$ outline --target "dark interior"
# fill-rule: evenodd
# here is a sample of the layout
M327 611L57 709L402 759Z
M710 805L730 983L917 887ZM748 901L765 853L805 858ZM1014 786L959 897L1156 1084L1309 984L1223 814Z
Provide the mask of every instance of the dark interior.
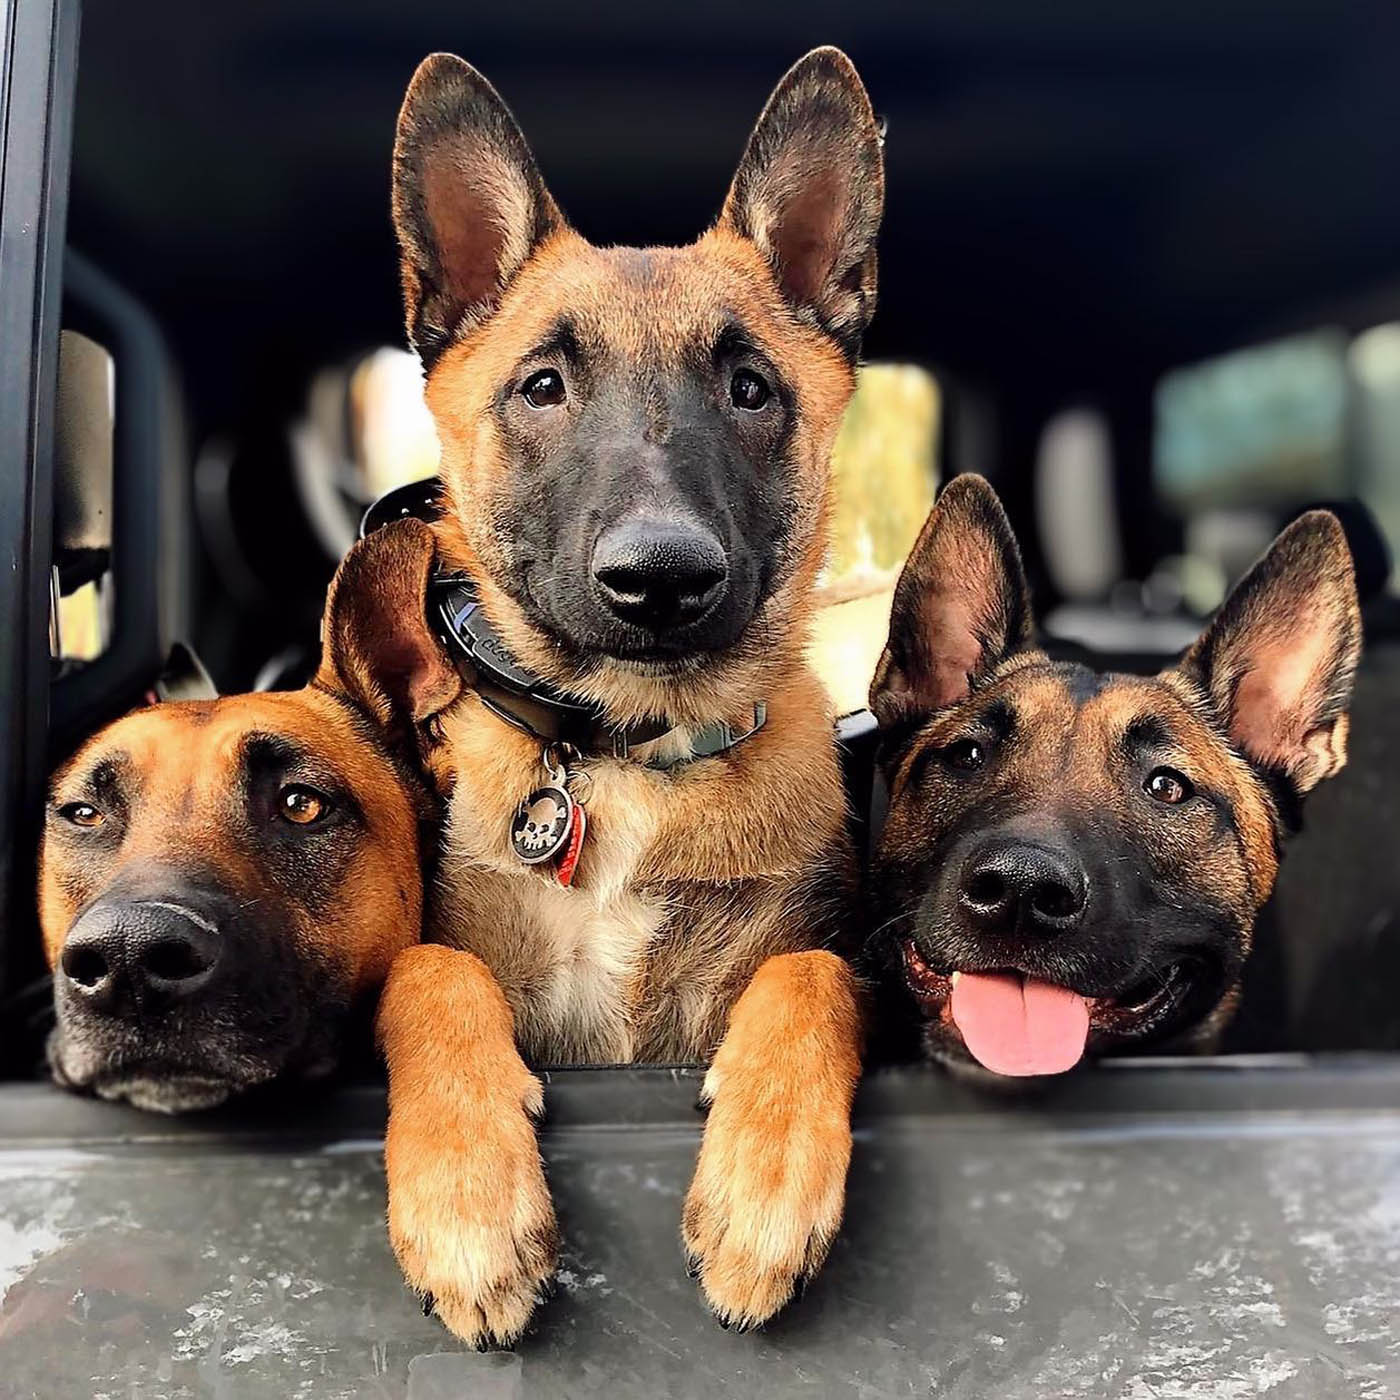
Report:
M67 243L140 306L163 335L186 429L180 494L210 443L223 453L218 501L195 501L191 581L180 586L188 633L221 689L246 689L274 656L312 654L323 591L335 561L313 535L292 485L287 435L317 371L403 337L388 195L389 156L398 101L417 60L433 49L457 50L491 77L516 112L561 207L597 242L684 242L713 218L748 129L775 79L808 46L833 41L852 54L888 124L888 206L881 251L881 301L866 353L932 366L945 396L940 450L945 474L974 468L995 479L1025 545L1041 612L1064 600L1040 545L1032 467L1045 423L1065 408L1094 408L1110 435L1123 580L1141 580L1182 547L1184 520L1153 488L1154 393L1164 373L1243 347L1329 326L1349 336L1400 318L1400 8L1313 0L1268 11L1238 0L1200 7L1089 4L793 5L444 7L428 0L189 4L90 5L82 18ZM1367 593L1368 649L1355 708L1351 767L1316 798L1260 932L1251 993L1232 1040L1240 1050L1400 1048L1400 877L1397 872L1400 674L1386 544L1362 509L1348 515ZM1318 495L1302 488L1267 500L1275 525ZM95 696L71 717L75 731L98 722L120 697ZM1129 650L1151 665L1158 650L1147 629Z

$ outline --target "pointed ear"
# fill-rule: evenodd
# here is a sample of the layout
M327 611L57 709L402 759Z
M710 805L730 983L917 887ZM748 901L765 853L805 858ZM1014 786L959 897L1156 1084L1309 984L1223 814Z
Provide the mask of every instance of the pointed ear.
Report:
M425 59L414 74L399 114L393 161L393 216L399 243L409 336L427 369L456 337L494 311L504 290L538 244L565 225L513 117L489 81L458 57L439 53Z
M1034 641L1033 613L1017 544L1001 503L986 479L969 474L956 477L944 488L911 553L894 591L889 640L872 681L869 703L883 728L912 721L966 698L976 680Z
M787 300L802 317L814 322L837 340L852 361L874 309L876 289L876 238L883 210L884 182L880 132L865 89L851 61L835 47L814 49L790 69L776 88L751 135L722 211L720 223L755 243L769 263Z
M1347 714L1361 643L1361 623L1351 555L1338 519L1328 511L1310 511L1291 524L1236 586L1207 630L1184 657L1180 667L1206 691L1236 747L1257 766L1284 774L1300 795L1342 768L1346 759Z
M350 697L388 731L401 730L418 724L449 706L462 691L461 677L427 624L427 588L436 557L433 531L421 521L410 519L387 524L353 546L341 564L331 584L322 623L322 660L313 684Z

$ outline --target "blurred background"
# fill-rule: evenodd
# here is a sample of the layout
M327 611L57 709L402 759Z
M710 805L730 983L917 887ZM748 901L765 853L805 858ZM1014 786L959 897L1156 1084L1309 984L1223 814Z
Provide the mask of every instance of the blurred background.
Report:
M1043 626L1054 645L1141 668L1178 651L1276 529L1306 505L1334 503L1351 534L1367 609L1369 654L1357 702L1352 768L1320 796L1303 856L1286 865L1282 922L1259 969L1290 1002L1290 1029L1245 1027L1254 1047L1400 1043L1400 883L1388 854L1400 824L1393 565L1400 525L1400 7L1392 4L1036 0L799 4L449 6L424 0L242 0L88 5L81 32L68 241L101 284L126 295L160 340L167 407L183 427L160 489L170 497L156 558L189 639L222 690L297 683L314 661L323 588L367 501L392 484L432 472L437 449L405 340L388 200L394 117L407 79L425 52L451 48L483 69L514 108L559 204L595 242L688 242L715 216L749 128L777 77L807 47L835 42L851 53L887 123L888 197L870 375L841 447L839 531L827 588L856 611L830 649L879 647L885 591L940 476L977 469L1002 491L1027 555ZM60 519L54 653L73 668L102 652L114 603L101 540ZM59 448L92 479L103 458L101 405L121 405L122 372L76 314L64 342Z

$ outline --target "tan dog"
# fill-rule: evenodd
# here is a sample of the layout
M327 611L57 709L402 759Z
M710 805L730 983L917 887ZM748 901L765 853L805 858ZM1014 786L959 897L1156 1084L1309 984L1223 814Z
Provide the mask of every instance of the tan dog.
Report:
M433 56L415 74L399 120L393 193L411 335L427 366L427 398L439 428L447 508L432 537L412 524L392 527L468 580L500 643L520 667L593 711L601 738L561 749L504 721L476 688L419 722L425 760L451 799L429 945L404 953L392 969L378 1020L390 1074L389 1215L393 1245L407 1276L454 1332L476 1342L518 1335L555 1263L555 1222L531 1122L541 1090L525 1063L714 1060L704 1088L712 1111L684 1214L684 1239L715 1312L738 1326L766 1320L823 1258L841 1219L861 1038L856 983L832 948L847 933L851 860L828 703L804 656L811 592L825 553L828 463L875 293L875 240L884 195L879 138L867 95L843 54L818 49L783 78L753 133L717 225L688 248L598 249L570 230L545 188L516 124L486 80L457 58ZM570 885L560 864L521 858L550 839L548 780L585 805L589 822ZM422 600L404 601L404 630L421 629Z
M54 974L57 1025L48 1050L53 1074L64 1085L167 1113L203 1108L272 1078L316 1078L336 1066L352 1013L371 1009L394 955L420 937L422 901L420 828L437 812L423 783L386 745L386 725L415 702L375 628L375 592L422 593L426 570L421 558L386 535L359 546L341 568L326 612L327 657L313 683L301 691L160 704L131 713L90 739L53 777L40 865L40 911L46 957ZM372 680L367 657L379 657Z

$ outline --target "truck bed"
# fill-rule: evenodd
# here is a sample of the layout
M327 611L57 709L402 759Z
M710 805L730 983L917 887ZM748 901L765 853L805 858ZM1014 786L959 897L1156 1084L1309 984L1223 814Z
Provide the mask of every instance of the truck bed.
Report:
M684 1270L676 1227L700 1132L696 1070L570 1070L549 1074L543 1145L566 1243L556 1291L514 1353L468 1353L419 1308L400 1280L385 1239L381 1088L344 1089L313 1105L270 1102L188 1120L164 1120L27 1084L0 1089L0 1394L9 1397L392 1397L396 1400L624 1397L1059 1397L1378 1397L1400 1394L1400 1067L1392 1056L1125 1062L1081 1073L1031 1097L987 1098L925 1069L881 1071L861 1088L847 1223L823 1271L796 1303L761 1333L725 1333L709 1318Z

